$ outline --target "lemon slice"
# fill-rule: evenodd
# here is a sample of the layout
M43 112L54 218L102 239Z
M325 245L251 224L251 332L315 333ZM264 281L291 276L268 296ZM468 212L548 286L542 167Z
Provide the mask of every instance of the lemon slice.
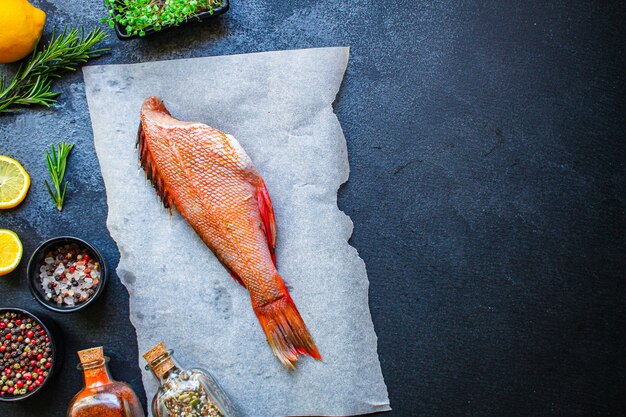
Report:
M30 184L30 177L19 162L7 156L0 155L0 209L7 209L15 207L23 201L28 191Z
M0 277L13 271L18 265L22 257L23 251L23 246L17 234L10 230L4 229L0 229Z

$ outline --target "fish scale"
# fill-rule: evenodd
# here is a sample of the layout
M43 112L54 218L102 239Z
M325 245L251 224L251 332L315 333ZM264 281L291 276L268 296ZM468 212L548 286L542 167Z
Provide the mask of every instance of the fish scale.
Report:
M161 100L155 97L148 97L142 106L138 142L141 163L166 207L177 209L237 281L249 291L252 306L273 352L283 365L293 369L299 355L307 354L321 361L321 356L276 267L275 258L275 220L270 198L263 180L249 157L234 137L204 124L179 121L171 116Z

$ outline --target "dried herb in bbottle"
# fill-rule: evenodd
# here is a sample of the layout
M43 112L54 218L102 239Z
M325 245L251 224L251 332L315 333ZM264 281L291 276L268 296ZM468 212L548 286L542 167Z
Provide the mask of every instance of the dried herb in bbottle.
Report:
M147 367L159 381L160 386L152 402L152 410L154 417L177 417L181 416L190 417L239 417L240 415L233 406L222 389L208 371L193 369L186 370L180 367L172 357L173 351L167 350L162 342L146 353L144 357L148 363Z

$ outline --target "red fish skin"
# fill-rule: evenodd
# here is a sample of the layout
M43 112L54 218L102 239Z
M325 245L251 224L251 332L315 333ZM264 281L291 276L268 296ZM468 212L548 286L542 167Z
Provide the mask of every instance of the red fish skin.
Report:
M299 354L308 354L317 359L321 357L275 266L275 222L269 194L261 176L248 156L234 137L204 124L180 121L172 117L159 98L149 97L142 107L139 134L139 150L143 167L167 207L175 207L234 277L249 291L252 305L274 354L287 367L293 367Z

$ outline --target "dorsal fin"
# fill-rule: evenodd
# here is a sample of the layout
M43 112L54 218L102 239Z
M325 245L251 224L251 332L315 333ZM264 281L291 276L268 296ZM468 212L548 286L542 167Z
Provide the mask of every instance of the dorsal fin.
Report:
M139 149L139 157L141 165L146 174L148 180L150 180L162 202L164 207L169 209L171 216L172 214L172 201L171 196L168 191L161 176L156 168L151 154L150 149L145 137L145 133L143 129L143 121L140 120L137 137L137 145Z
M262 221L262 227L267 240L273 263L276 267L275 244L276 246L276 231L275 218L272 203L267 189L265 184L261 179L261 183L257 188L257 198L259 211Z

